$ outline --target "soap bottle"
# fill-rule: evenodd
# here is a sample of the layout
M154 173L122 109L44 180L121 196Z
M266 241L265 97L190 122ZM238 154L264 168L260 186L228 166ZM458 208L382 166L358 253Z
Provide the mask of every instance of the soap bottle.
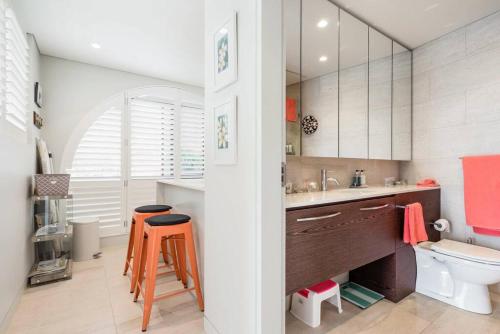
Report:
M356 170L354 176L353 175L352 187L359 187L360 185L360 170Z
M366 176L364 172L364 170L360 170L360 179L359 186L363 187L366 186Z

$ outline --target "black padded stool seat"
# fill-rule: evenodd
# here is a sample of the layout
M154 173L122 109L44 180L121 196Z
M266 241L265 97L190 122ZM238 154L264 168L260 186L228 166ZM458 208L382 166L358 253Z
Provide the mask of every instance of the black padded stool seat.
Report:
M135 212L142 213L156 213L166 211L168 211L172 209L172 207L167 205L146 205L144 206L136 207Z
M146 219L145 222L151 226L168 226L181 224L189 222L191 219L189 216L181 214L170 214L166 215L160 215L152 217Z

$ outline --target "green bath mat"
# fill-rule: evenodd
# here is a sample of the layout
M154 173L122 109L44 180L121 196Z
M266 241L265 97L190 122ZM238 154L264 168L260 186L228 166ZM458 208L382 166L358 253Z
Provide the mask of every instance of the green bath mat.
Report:
M353 304L363 309L367 308L384 298L384 296L374 291L352 282L348 282L340 285L341 298L348 301Z

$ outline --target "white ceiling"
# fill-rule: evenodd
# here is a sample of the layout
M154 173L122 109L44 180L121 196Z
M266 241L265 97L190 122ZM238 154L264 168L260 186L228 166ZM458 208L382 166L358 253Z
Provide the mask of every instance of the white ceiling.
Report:
M300 69L300 52L302 57L302 78L305 80L336 71L338 62L338 44L339 24L344 28L340 30L340 68L346 68L367 62L368 50L368 27L342 10L338 19L338 8L328 0L302 0L302 50L300 50L300 0L285 0L285 25L287 65L287 85L298 82ZM488 15L500 10L500 0L338 0L332 0L342 8L352 13L408 47L414 48ZM386 57L392 51L389 39L371 28L370 33L370 60ZM326 27L317 27L321 20L329 23ZM327 56L327 60L322 62L318 61L321 56Z
M423 44L500 10L500 0L333 0L333 2L353 13L371 25L381 30L410 48L415 48Z
M42 54L49 55L154 77L202 86L204 82L204 0L71 0L14 0L14 7L20 22L25 30L35 35ZM91 47L91 43L98 43L102 48L96 49Z

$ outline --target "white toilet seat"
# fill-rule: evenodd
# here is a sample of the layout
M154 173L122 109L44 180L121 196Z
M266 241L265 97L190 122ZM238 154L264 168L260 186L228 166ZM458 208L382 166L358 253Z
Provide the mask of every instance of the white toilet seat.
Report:
M496 266L500 266L500 251L488 248L465 243L446 239L443 239L438 242L433 243L430 247L430 249L438 253L450 256L455 257L474 262Z
M465 310L481 314L490 314L492 309L488 285L500 283L500 251L444 239L438 242L423 242L414 247L416 255L417 269L416 292L420 293Z

